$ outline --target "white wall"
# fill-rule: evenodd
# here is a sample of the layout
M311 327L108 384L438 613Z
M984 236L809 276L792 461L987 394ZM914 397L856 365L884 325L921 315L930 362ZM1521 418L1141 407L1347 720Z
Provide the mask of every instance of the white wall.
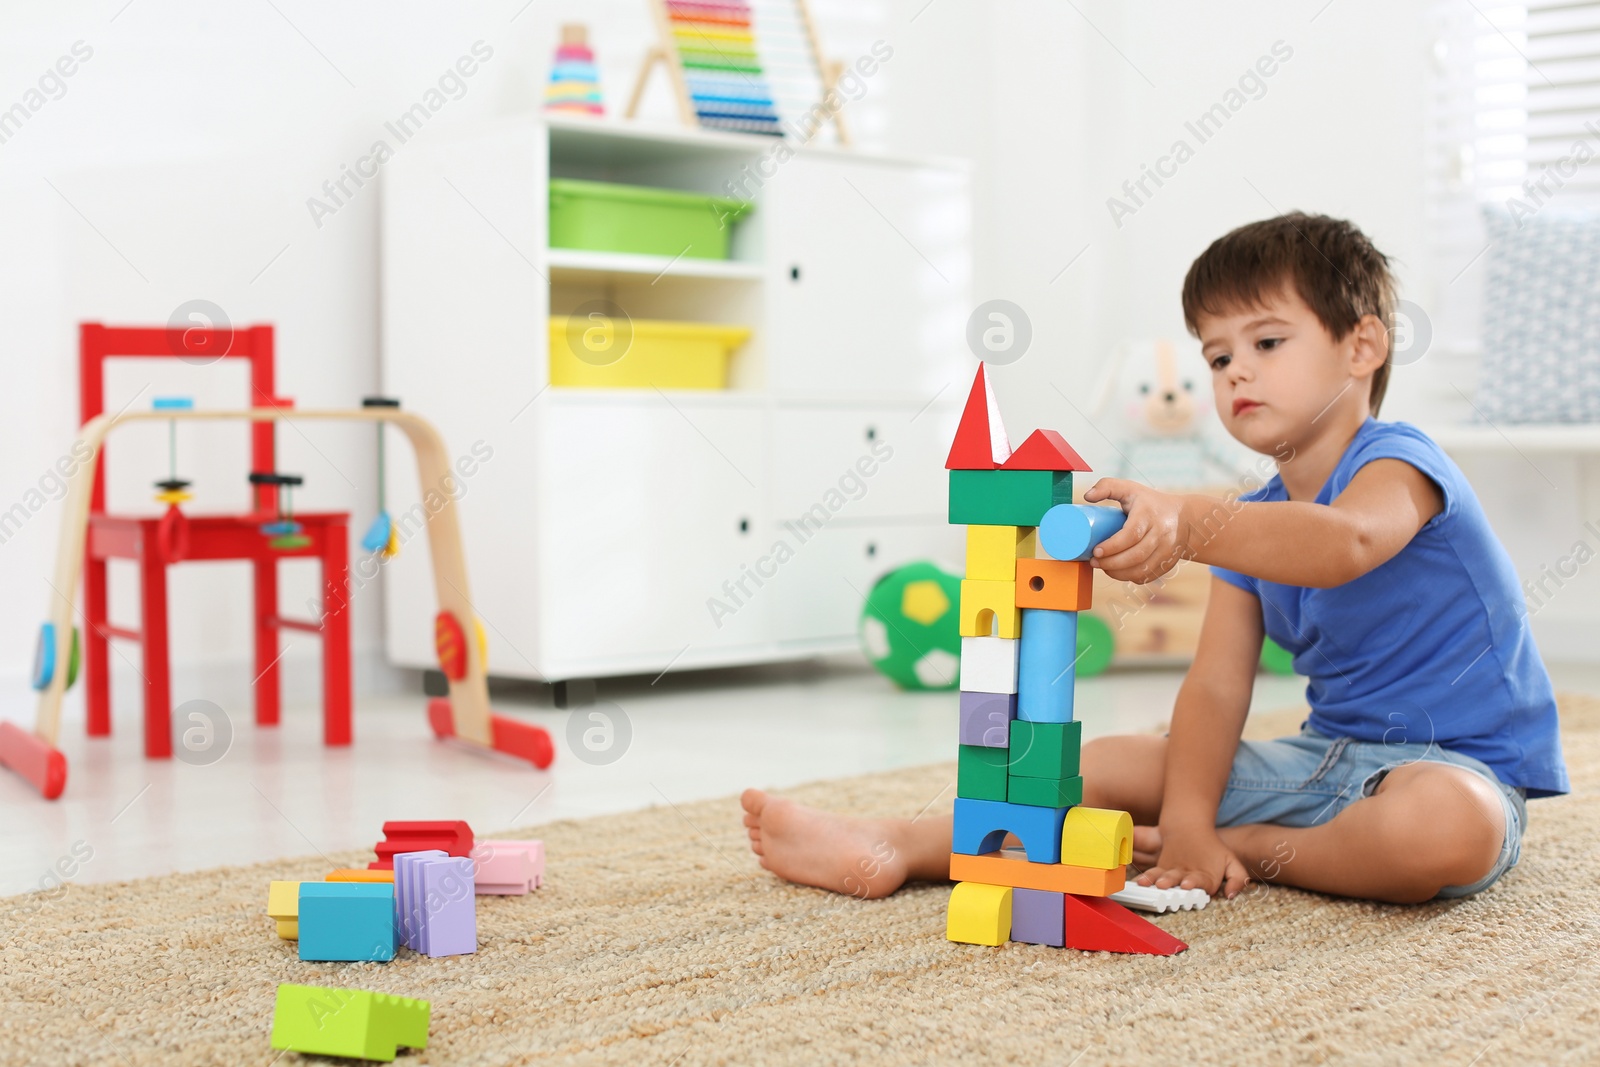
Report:
M0 249L0 457L0 511L21 500L69 444L76 421L75 323L82 319L161 324L186 300L209 299L236 321L278 325L280 391L307 405L348 405L377 387L377 187L369 184L318 226L305 204L480 39L495 51L433 124L535 109L558 23L570 17L590 23L612 109L623 99L652 32L642 0L523 0L455 5L361 2L218 5L189 0L111 0L0 11L0 108L20 99L79 40L94 53L0 150L0 195L7 207ZM1208 241L1238 223L1294 207L1353 217L1397 260L1407 293L1426 305L1440 283L1425 251L1422 132L1429 72L1424 0L1191 3L1027 0L979 5L957 0L814 0L827 50L850 59L881 38L896 52L849 114L862 143L894 151L971 157L977 172L977 299L1005 297L1026 308L1035 329L1032 352L997 375L1012 426L1060 426L1093 462L1107 462L1109 446L1076 410L1107 351L1125 339L1184 336L1177 298L1184 269ZM0 712L27 715L23 686L60 516L51 503L0 547L0 583L13 607L0 620ZM242 668L248 656L244 571L225 566L175 572L173 634L179 681L203 663ZM374 487L371 436L348 427L280 431L281 467L308 475L302 506L350 508L358 525L371 515ZM1105 202L1186 134L1184 124L1217 101L1278 40L1294 51L1249 101L1119 228ZM180 464L211 505L244 500L242 432L184 432ZM148 482L165 474L164 435L157 430L116 441L113 503L150 510ZM139 364L117 374L112 403L182 390L225 404L237 378ZM1455 415L1439 383L1449 364L1429 360L1398 370L1385 415L1419 421ZM1560 540L1537 515L1518 521L1504 500L1496 519L1530 574ZM316 650L311 641L287 655L290 692L311 693ZM357 603L355 641L363 663L376 659L378 607ZM309 567L284 598L297 606L313 591ZM136 594L120 579L113 590L127 620ZM646 112L665 119L671 108L658 91ZM1575 469L1554 471L1568 488Z

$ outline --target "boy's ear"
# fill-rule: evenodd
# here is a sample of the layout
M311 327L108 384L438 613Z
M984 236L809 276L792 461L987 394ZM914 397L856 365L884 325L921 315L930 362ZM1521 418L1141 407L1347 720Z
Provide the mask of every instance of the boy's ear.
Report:
M1360 319L1349 336L1351 347L1352 373L1358 378L1367 378L1383 366L1389 356L1389 333L1381 319L1377 315L1367 314Z

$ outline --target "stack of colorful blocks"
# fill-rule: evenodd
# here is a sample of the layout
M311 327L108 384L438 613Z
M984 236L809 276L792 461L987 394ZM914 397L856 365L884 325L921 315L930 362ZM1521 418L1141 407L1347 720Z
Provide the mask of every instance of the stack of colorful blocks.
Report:
M1132 849L1132 822L1128 813L1084 807L1079 762L1082 730L1073 710L1078 613L1091 607L1093 549L1123 526L1121 509L1072 504L1072 474L1089 468L1058 433L1038 429L1013 453L999 418L985 365L979 368L946 465L950 472L949 521L968 525L966 574L961 586L960 741L951 864L953 888L946 932L951 941L999 946L1009 940L1086 949L1171 954L1187 946L1107 898L1122 889ZM1021 848L1004 848L1008 833L1021 841Z

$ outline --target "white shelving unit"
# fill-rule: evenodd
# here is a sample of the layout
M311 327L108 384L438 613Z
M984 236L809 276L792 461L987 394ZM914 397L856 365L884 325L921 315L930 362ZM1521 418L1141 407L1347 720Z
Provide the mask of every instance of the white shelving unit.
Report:
M436 421L462 465L454 490L461 500L475 605L489 635L491 674L557 680L800 658L853 647L860 602L880 573L914 558L960 559L960 538L944 521L943 457L973 365L962 336L970 306L970 191L965 165L824 149L796 149L788 159L772 139L600 121L521 119L461 128L414 140L385 167L382 220L383 390ZM633 317L740 324L754 332L732 361L730 388L715 392L565 389L548 385L547 319L602 298ZM737 224L727 262L547 248L548 180L582 178L749 197L755 208ZM401 666L434 667L432 595L419 543L385 566L388 654ZM404 533L422 536L416 493L403 470L390 472L389 505Z

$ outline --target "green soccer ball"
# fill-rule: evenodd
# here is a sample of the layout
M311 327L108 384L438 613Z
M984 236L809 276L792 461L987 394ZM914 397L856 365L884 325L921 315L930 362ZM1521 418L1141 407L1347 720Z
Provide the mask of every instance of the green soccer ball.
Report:
M859 635L863 652L873 665L903 690L949 690L958 687L960 647L959 620L960 578L927 561L906 564L880 578L868 595L859 621Z

